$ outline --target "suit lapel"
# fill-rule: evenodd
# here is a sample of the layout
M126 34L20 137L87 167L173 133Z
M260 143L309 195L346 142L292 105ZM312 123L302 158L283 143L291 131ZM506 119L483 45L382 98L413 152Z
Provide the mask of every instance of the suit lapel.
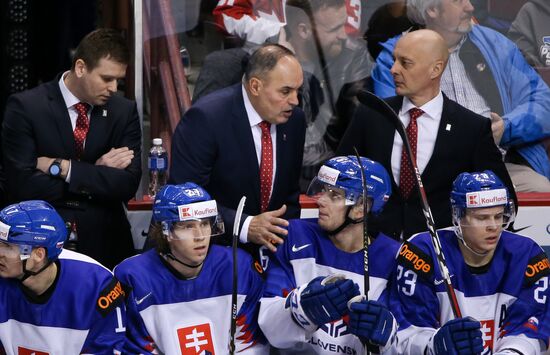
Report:
M452 149L452 145L449 142L449 138L454 132L452 128L455 121L455 112L449 104L449 100L443 93L443 108L439 127L433 152L427 165L422 174L423 177L428 175L430 172L430 168L432 164L432 161L438 161L437 156L441 154L448 157L447 150Z
M286 175L285 166L283 163L284 159L282 158L293 153L287 151L288 127L288 123L280 124L275 127L277 132L276 137L276 165L275 178L273 181L271 196L273 197L279 191L275 191L279 185L280 177ZM271 197L270 203L272 199Z
M391 160L393 148L393 144L395 136L396 130L393 124L388 121L387 124L393 128L383 132L388 134L384 137L380 137L380 142L388 142L389 145L386 147L382 147L383 151L388 153L384 155L384 161L380 162L386 167L392 179L394 186L392 187L397 188L399 183L395 180L395 176L393 174ZM386 100L386 101L393 110L397 116L398 115L402 106L403 97L399 96L395 96Z
M51 82L47 89L49 102L49 107L52 119L55 122L63 148L68 157L75 158L74 136L69 114L58 84L60 77L59 75L55 80Z
M88 157L94 157L98 156L97 152L99 147L105 147L104 141L108 136L107 132L109 131L108 122L108 111L105 106L95 106L92 110L89 118L90 122L89 130L86 136L86 138L82 160L88 161Z
M253 186L254 196L257 202L256 203L259 207L260 199L260 183L259 166L257 157L251 128L244 104L242 93L241 85L234 86L236 91L233 106L232 115L234 116L232 121L233 123L234 136L236 139L236 143L240 152L240 157L243 161L242 165L245 170L252 168L253 172L244 172L244 176L250 177L249 186Z

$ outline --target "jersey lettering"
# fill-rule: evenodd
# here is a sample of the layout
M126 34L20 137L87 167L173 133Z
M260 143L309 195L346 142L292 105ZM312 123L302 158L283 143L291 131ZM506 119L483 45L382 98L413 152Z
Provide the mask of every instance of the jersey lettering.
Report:
M209 323L202 324L178 329L177 334L179 341L181 353L183 355L210 354L215 355L214 347Z
M525 271L524 286L528 287L532 285L540 279L545 276L550 275L550 263L546 255L543 251L542 253L532 258L529 262Z
M121 284L117 279L113 277L111 281L101 292L97 300L96 304L96 308L99 312L104 317L109 314L112 310L121 305L126 294Z
M429 255L425 253L419 248L413 244L406 241L401 247L399 251L398 259L398 263L415 272L430 283L433 277L433 261Z

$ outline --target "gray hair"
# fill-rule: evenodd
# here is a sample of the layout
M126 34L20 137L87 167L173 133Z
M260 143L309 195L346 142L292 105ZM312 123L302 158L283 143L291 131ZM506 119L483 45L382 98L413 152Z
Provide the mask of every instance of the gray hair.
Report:
M253 76L264 79L271 70L276 66L280 59L287 56L290 57L295 58L294 53L282 45L276 44L264 44L257 49L250 57L247 64L244 75L244 80L246 81L250 80Z
M441 3L442 0L407 0L407 14L410 20L418 24L426 26L426 18L428 9L434 7L438 7Z

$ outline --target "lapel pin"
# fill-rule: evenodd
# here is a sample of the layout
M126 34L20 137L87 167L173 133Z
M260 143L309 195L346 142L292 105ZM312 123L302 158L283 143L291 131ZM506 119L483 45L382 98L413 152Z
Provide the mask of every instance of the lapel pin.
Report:
M478 63L476 66L476 70L477 68L478 72L482 72L484 71L486 67L485 63Z
M282 136L284 142L285 140L286 142L287 135L286 137L286 133L283 133L283 138Z
M445 131L451 131L451 124L447 124L445 129L447 130Z
M107 110L105 109L103 109L102 114L103 117L107 117Z

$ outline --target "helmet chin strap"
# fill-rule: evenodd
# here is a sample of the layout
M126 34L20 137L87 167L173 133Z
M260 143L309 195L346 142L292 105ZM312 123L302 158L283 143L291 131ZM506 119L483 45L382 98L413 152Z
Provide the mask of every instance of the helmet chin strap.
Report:
M39 270L34 272L34 271L27 270L26 266L27 262L28 259L26 259L22 261L23 269L23 276L20 280L20 282L22 282L29 278L29 277L38 275L39 274L45 270L49 265L51 265L53 261L52 260L48 260L48 262L41 268Z
M191 265L184 262L175 257L171 252L163 254L165 257L174 261L178 263L187 267L195 269L200 267L203 265L204 261L197 265Z
M333 236L339 233L340 232L349 225L352 224L357 224L363 222L362 218L356 220L350 219L349 214L353 206L348 206L345 217L345 221L338 227L335 229L331 231L327 231L327 235Z

